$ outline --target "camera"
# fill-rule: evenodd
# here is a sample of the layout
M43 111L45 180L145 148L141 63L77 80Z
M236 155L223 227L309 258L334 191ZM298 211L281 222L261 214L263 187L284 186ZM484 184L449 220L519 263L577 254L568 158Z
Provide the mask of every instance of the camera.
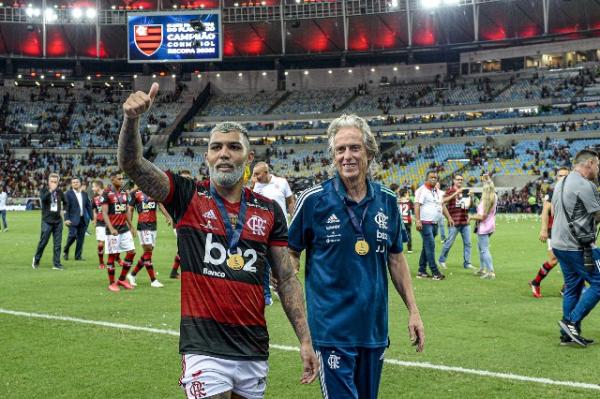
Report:
M584 266L587 272L591 273L595 267L595 262L593 258L593 254L591 246L588 246L583 248L583 256Z
M470 190L468 189L463 189L462 192L462 196L465 197L469 195Z
M587 271L591 273L595 266L592 251L592 245L596 240L596 235L593 231L591 232L583 232L574 236L577 240L583 247L583 254L584 266ZM575 230L572 222L568 224L572 232Z

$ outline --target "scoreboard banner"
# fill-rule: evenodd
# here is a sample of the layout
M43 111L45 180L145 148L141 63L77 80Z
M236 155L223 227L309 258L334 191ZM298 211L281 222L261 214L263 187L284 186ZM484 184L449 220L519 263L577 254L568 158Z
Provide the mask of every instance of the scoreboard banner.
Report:
M168 62L193 62L220 61L222 57L221 16L220 10L209 10L205 11L167 12L128 13L128 62L133 63Z

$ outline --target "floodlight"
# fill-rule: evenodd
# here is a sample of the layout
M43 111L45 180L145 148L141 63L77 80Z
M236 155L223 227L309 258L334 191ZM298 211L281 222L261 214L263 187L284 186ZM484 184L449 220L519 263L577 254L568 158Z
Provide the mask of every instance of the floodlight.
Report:
M86 11L85 16L86 14L86 18L91 19L95 19L97 15L97 12L95 8L88 8Z
M441 0L421 0L421 4L423 8L430 9L436 8L440 6L441 4Z
M45 18L47 22L52 22L56 20L58 18L55 12L52 8L47 8L44 12L44 18Z

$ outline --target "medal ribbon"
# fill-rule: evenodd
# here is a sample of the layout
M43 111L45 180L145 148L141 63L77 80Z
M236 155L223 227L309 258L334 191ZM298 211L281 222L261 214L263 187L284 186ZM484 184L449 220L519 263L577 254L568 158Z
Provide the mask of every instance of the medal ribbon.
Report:
M230 221L229 217L223 201L212 184L210 186L210 192L216 203L223 222L225 226L229 249L228 250L229 254L236 252L243 229L247 207L246 205L245 192L242 190L240 205L240 209L237 222L234 230Z
M342 201L349 216L355 232L358 241L365 240L365 235L362 226L369 208L367 203L359 221L356 215L352 209L346 204L346 199L344 195L341 191L339 183L339 177L334 178L334 187L338 196Z

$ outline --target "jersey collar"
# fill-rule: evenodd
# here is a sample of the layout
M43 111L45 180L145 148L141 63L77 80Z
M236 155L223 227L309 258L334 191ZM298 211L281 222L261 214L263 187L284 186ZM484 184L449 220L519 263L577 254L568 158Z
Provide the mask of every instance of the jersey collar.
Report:
M340 193L343 197L346 204L357 204L357 203L353 200L348 197L347 192L343 183L338 173L336 173L334 179L334 189L337 187ZM361 200L359 204L363 204L373 200L374 198L374 189L370 180L367 178L367 193L365 197Z

